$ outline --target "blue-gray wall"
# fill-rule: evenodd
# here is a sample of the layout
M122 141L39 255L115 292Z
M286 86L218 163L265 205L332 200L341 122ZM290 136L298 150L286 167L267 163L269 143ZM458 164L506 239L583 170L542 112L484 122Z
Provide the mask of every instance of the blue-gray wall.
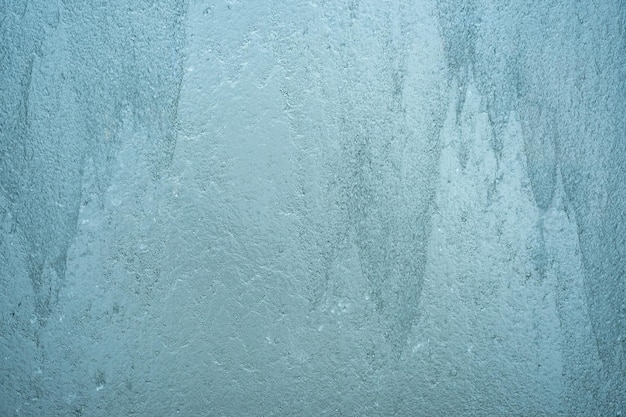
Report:
M304 1L91 1L0 1L0 416L380 415L415 416L626 416L626 7L621 0L573 1L420 0Z

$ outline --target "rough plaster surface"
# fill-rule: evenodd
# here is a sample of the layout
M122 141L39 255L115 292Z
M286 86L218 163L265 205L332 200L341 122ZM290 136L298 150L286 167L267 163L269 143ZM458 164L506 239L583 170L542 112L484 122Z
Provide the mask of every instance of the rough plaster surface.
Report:
M62 1L0 1L0 416L173 416L177 415L626 416L626 11L621 1L573 2L423 1L216 2L200 1L120 1L86 4Z

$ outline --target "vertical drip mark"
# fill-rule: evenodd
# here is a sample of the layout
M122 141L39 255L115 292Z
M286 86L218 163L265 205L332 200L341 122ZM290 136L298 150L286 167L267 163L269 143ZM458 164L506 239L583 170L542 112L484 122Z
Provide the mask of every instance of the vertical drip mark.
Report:
M538 280L542 282L545 280L547 271L549 268L549 256L547 252L545 237L545 229L544 225L545 211L541 209L538 221L535 225L536 239L530 243L530 250L533 266L533 270Z
M546 277L549 261L545 241L545 232L544 221L547 211L551 206L554 198L557 182L557 159L558 155L557 142L556 113L544 103L536 102L529 102L520 111L524 143L524 151L526 158L527 173L530 181L533 196L539 211L539 218L535 227L537 237L530 244L531 257L535 272L539 280L543 281Z

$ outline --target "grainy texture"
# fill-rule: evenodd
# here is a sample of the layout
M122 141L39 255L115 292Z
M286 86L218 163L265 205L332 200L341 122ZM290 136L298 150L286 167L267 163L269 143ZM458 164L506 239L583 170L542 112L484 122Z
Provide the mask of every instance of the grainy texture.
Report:
M357 415L438 416L617 416L626 414L626 78L626 9L620 0L589 3L470 0L266 2L216 1L117 1L87 4L62 1L0 1L0 416L218 415L223 416Z

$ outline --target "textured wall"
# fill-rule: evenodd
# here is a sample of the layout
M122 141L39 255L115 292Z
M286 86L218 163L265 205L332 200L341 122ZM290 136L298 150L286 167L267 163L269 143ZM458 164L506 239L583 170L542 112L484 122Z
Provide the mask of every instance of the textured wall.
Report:
M88 2L0 0L0 416L212 415L626 416L626 57L626 8L620 0L525 2L474 0L267 2L217 1L130 1Z

